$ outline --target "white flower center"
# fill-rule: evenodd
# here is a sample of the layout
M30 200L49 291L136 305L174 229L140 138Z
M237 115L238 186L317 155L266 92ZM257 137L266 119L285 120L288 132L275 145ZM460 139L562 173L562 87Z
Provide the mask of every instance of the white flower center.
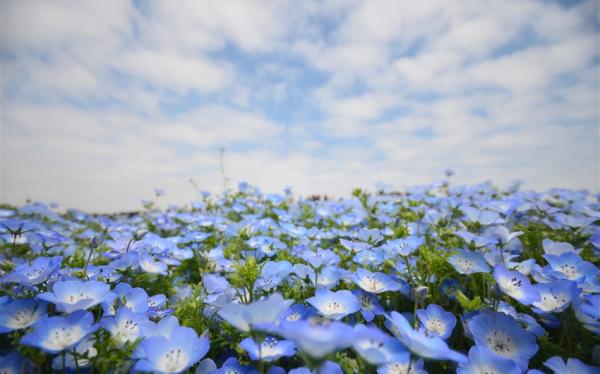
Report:
M491 349L497 354L501 356L507 357L511 357L518 352L514 343L511 337L500 331L493 331L486 339L488 346Z
M187 364L189 360L186 353L182 351L182 349L178 348L169 350L161 359L158 366L165 372L178 372L182 370Z
M328 314L333 314L345 312L346 310L345 306L336 302L337 301L331 301L324 307L324 312Z
M426 326L427 330L437 333L439 335L443 335L446 331L447 329L444 323L438 318L432 318L427 321Z
M34 321L34 311L27 308L23 308L23 309L16 311L12 317L8 322L8 326L14 329L18 329L30 326Z
M81 330L77 327L59 327L50 332L49 336L47 337L46 344L49 347L56 350L61 350L75 343L80 339L81 335Z

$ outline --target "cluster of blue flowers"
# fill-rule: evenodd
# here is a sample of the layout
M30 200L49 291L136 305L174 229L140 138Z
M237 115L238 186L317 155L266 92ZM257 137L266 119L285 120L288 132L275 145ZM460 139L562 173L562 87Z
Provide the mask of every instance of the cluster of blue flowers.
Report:
M490 184L456 187L445 181L396 193L382 188L371 194L358 189L348 198L334 200L323 197L297 198L290 192L266 195L246 183L217 197L204 192L188 206L159 209L155 201L144 201L144 211L118 214L89 214L75 210L59 213L43 203L30 203L20 208L4 205L0 210L0 373L21 373L49 371L115 373L138 372L171 373L448 373L510 374L515 373L600 373L600 195L558 189L543 193L520 191L518 184L502 191Z

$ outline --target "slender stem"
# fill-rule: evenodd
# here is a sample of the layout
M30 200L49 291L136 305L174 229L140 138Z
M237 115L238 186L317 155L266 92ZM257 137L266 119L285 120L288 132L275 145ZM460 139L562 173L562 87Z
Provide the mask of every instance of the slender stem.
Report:
M94 251L94 248L92 247L90 247L90 251L87 259L83 270L84 274L89 281L89 277L87 274L87 270L89 263L91 259L91 257Z
M79 374L79 367L77 353L76 349L74 347L73 351L74 363L75 363L76 373Z

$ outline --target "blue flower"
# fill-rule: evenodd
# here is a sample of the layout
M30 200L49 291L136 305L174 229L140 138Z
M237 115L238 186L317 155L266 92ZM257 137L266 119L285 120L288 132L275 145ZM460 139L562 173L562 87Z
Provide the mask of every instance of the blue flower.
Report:
M134 342L137 339L142 336L142 327L151 324L146 315L142 313L135 313L126 307L122 307L117 310L115 317L105 317L101 322L101 326L111 334L112 338L116 341L118 345L122 346L129 342L130 343Z
M568 308L569 305L573 299L577 298L581 291L576 282L567 280L559 280L545 284L541 283L535 286L540 295L540 300L532 303L534 307L533 311L539 313L556 313L561 312Z
M17 351L12 351L14 352L9 353L4 356L0 356L0 373L13 374L26 373L33 372L28 361Z
M230 357L222 364L221 368L211 371L210 370L210 374L256 374L259 372L251 366L247 365L241 365L235 357Z
M368 243L352 240L340 239L340 244L345 248L351 252L354 253L361 252L368 249L372 247L372 245Z
M561 273L566 279L578 282L579 283L586 281L591 282L595 281L596 277L600 274L600 270L596 266L589 262L585 261L578 255L569 251L568 253L564 253L558 256L554 255L544 255L544 257L547 261L549 265L553 270Z
M252 360L262 360L268 362L274 361L283 356L295 356L295 344L293 341L285 340L279 340L276 338L268 335L259 345L251 338L247 338L241 341L239 346L248 352L249 356Z
M316 269L321 267L325 265L333 265L339 262L339 257L333 251L321 249L314 251L306 249L300 254L300 258L304 260L314 268Z
M63 366L63 357L60 355L56 356L52 363L52 368L57 371L64 369L62 368L70 369L71 371L75 371L79 368L85 368L91 366L90 358L97 357L97 351L94 347L95 340L90 336L76 345L75 349L74 349L77 354L77 363L75 363L75 357L72 351L65 352L64 368Z
M421 246L425 243L424 237L410 236L409 237L388 241L382 246L390 255L395 256L400 255L398 256L406 257L410 256L414 252Z
M305 300L318 310L323 316L338 320L348 315L358 311L361 307L357 298L348 290L344 290L333 292L325 288L320 288L316 290L316 295Z
M495 265L493 274L499 288L504 293L518 301L524 305L529 305L536 301L540 301L540 296L538 292L531 284L528 278L519 272L517 271L510 271L501 265Z
M486 262L484 255L478 252L472 252L465 249L461 249L458 254L453 255L448 258L448 262L452 265L459 274L470 274L484 272L489 272L490 268Z
M535 355L538 350L538 346L534 335L522 329L515 319L503 313L497 312L479 314L468 321L468 327L473 336L477 346L488 351L489 353L512 360L523 370L527 369L529 359Z
M376 315L383 315L385 311L380 304L378 299L376 295L360 290L356 289L351 291L353 295L357 297L357 298L360 303L360 310L361 314L366 322L370 322L374 319Z
M469 222L475 222L485 226L493 224L500 224L504 223L504 221L497 212L489 210L480 210L476 208L467 206L461 209L465 215L466 221Z
M46 313L47 308L47 304L46 302L33 299L16 299L0 305L0 333L4 333L28 327L35 323L40 317Z
M456 372L458 374L479 374L483 373L490 374L521 374L522 372L514 361L503 357L491 354L485 350L475 346L470 349L468 357L469 361L460 365Z
M423 327L430 333L438 335L443 339L448 339L450 336L456 324L456 317L451 313L444 310L441 306L434 304L429 304L425 310L421 309L417 310L416 314Z
M386 334L382 331L375 327L369 327L359 324L354 327L354 337L352 346L359 355L368 362L374 365L379 365L394 361L407 355L408 353L406 349L399 340Z
M585 295L574 300L573 305L576 318L581 322L584 327L596 335L600 336L600 294L596 294L592 295Z
M390 316L386 316L388 322L386 325L391 332L413 353L424 358L435 360L450 360L458 362L464 362L467 360L465 356L458 352L451 350L443 339L436 335L428 335L423 331L418 331L413 329L405 317L399 313L392 311Z
M293 340L299 350L315 358L321 358L339 349L348 347L351 343L353 338L353 332L352 328L345 324L337 321L321 323L315 319L292 322L283 322L276 330L277 333L287 339Z
M144 253L140 255L138 262L139 266L145 273L167 275L167 271L168 269L167 264L162 261L154 259L154 257Z
M79 310L66 316L49 317L45 316L39 319L34 325L34 331L29 333L22 337L21 342L23 344L37 347L49 353L57 353L73 347L89 334L97 330L98 325L93 325L93 315L89 312Z
M71 280L67 281L60 281L53 284L52 292L39 293L38 298L55 304L58 311L69 313L78 310L84 310L103 302L109 297L110 291L110 286L102 282L96 281L80 281Z
M137 371L165 373L179 373L186 370L204 357L209 350L210 344L208 338L202 337L199 338L193 329L186 327L176 327L171 332L169 336L158 335L147 337L139 344L134 352L134 357L139 359L134 368Z
M544 362L544 366L552 370L554 374L595 374L600 372L600 367L587 365L583 363L579 360L574 358L569 358L565 364L564 360L560 357L556 356L551 358Z
M576 250L571 243L565 242L555 242L549 239L544 239L542 243L544 251L547 254L559 256L565 253L570 253L572 252L578 254L582 251L580 250Z
M405 353L407 354L400 355L393 361L381 366L377 370L377 374L428 374L424 369L424 363L422 359L415 360L411 358L409 353Z
M60 267L62 260L62 256L58 256L54 257L38 257L32 261L31 265L25 264L17 266L15 270L1 279L1 282L11 282L26 285L37 285L46 281L50 276L53 273Z
M365 291L378 294L383 292L396 291L402 287L400 283L394 280L386 274L381 272L371 272L360 267L351 277L354 283L360 287Z
M260 324L276 323L285 310L293 303L293 300L286 300L279 294L274 294L263 300L258 301L248 305L231 303L225 305L219 310L218 315L222 318L241 331L248 332L252 329L253 325Z

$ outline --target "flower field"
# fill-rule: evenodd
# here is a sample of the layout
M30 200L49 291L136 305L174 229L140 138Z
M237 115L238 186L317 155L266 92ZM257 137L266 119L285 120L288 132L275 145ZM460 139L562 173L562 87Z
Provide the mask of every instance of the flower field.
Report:
M600 373L600 350L600 195L557 189L542 193L521 190L516 185L504 191L490 184L455 187L444 181L399 192L355 190L352 195L338 200L324 197L299 198L287 190L281 194L265 194L246 184L217 197L205 192L187 206L159 208L160 191L140 212L113 214L88 214L73 209L61 214L40 203L0 208L0 373L47 372L51 371L109 373L146 372L169 373L497 373Z

